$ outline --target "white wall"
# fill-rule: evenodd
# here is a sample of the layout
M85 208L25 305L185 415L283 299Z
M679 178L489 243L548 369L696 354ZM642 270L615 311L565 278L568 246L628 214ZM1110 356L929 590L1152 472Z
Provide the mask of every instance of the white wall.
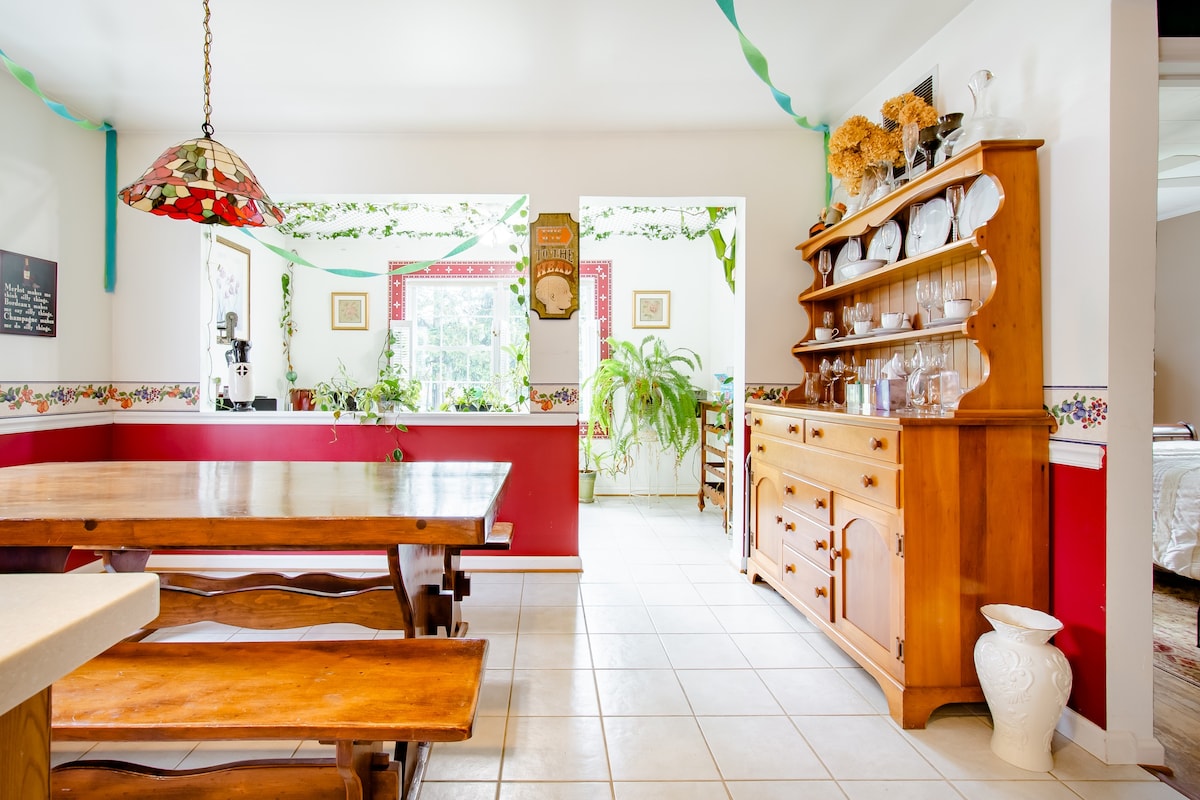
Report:
M107 382L113 378L111 320L113 296L104 292L104 216L103 209L105 134L84 130L51 112L38 98L6 74L0 81L0 108L4 109L4 124L0 126L0 249L58 262L57 336L53 338L0 334L0 385L36 381L62 381L66 383ZM118 268L118 286L123 275Z
M634 135L352 136L249 135L226 136L224 141L242 155L271 194L278 197L327 196L350 194L530 194L533 217L542 211L570 211L577 217L580 196L619 196L746 197L747 208L742 251L748 265L743 283L756 323L746 332L747 379L760 383L794 381L799 369L780 339L780 327L803 328L794 297L812 278L794 250L822 202L821 137L798 130L777 132L638 134ZM165 330L151 347L116 353L115 378L137 373L140 380L196 380L198 344L204 337L195 299L200 291L200 231L195 227L121 208L118 250L125 280L116 297L118 318L139 320L117 325L118 342L142 325ZM189 134L131 136L121 138L119 181L132 180L168 144ZM534 382L575 382L574 351L547 352L567 338L559 322L552 335L533 342L538 363L551 371L533 375Z
M1154 331L1154 418L1156 422L1188 421L1200 425L1200 338L1197 334L1196 323L1200 290L1200 212L1196 212L1158 222Z
M938 71L939 90L935 102L940 111L973 111L966 80L974 71L986 67L996 75L991 111L1025 121L1026 137L1046 139L1039 156L1042 205L1041 215L1045 385L1107 387L1110 413L1107 428L1109 501L1107 523L1108 751L1100 755L1116 762L1146 762L1162 752L1153 741L1149 563L1150 504L1149 465L1153 292L1146 266L1152 252L1155 197L1154 126L1157 90L1155 6L1152 0L1012 0L1004 3L976 0L848 111L878 118L880 103L911 86L933 67Z

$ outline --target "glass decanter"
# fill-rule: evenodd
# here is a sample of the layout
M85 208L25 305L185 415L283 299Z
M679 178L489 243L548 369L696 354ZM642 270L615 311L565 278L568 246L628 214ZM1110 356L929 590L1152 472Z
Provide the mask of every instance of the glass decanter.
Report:
M935 410L928 398L930 380L932 372L932 361L930 356L926 354L923 342L913 342L916 351L910 363L910 367L907 379L907 394L908 408L919 413L928 413Z
M956 408L961 394L961 380L958 371L952 367L950 359L952 343L948 341L937 343L938 351L934 356L926 388L926 398L933 411L950 412Z
M970 145L982 140L1011 139L1020 138L1024 132L1024 125L1019 119L997 116L991 112L989 91L994 82L994 76L989 70L983 69L972 74L967 84L973 98L974 108L972 115L962 127L962 131L954 144L954 152L960 152Z

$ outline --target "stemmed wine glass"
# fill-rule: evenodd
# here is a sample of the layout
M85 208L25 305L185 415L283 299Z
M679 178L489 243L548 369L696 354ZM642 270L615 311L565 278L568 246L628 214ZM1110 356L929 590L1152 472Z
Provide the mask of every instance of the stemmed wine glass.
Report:
M951 217L951 230L950 241L954 242L959 240L959 218L964 196L964 186L960 184L956 184L947 188L946 200Z
M919 127L917 123L913 122L904 125L902 129L902 146L906 161L906 181L912 179L915 175L915 160L919 147Z
M928 327L932 321L933 310L941 301L941 286L937 280L923 279L916 282L916 298L918 305L924 308L926 312L923 322L923 327Z
M822 276L822 289L828 285L828 277L832 269L832 262L830 254L827 249L819 251L818 260L818 270Z
M844 382L847 369L844 360L839 356L837 356L831 366L832 378L830 395L833 407L837 408L841 408L845 406L845 402L838 402L835 392L836 382L840 380Z
M884 253L886 260L890 262L895 260L893 252L893 248L896 244L898 235L898 226L889 221L880 229L879 234L885 252Z
M921 254L920 240L925 231L926 224L926 220L922 212L924 207L924 203L915 203L909 207L909 241L915 238L915 243L910 251L906 246L906 257L910 258Z
M826 359L822 359L818 367L821 378L824 384L829 387L829 400L822 403L822 405L828 405L832 404L832 364Z

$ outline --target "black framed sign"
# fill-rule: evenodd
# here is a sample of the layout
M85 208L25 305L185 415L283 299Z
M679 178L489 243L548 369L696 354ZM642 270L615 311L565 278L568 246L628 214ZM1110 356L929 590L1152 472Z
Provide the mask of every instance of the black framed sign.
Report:
M57 318L57 263L0 249L0 279L4 290L0 298L0 333L35 336L55 337Z

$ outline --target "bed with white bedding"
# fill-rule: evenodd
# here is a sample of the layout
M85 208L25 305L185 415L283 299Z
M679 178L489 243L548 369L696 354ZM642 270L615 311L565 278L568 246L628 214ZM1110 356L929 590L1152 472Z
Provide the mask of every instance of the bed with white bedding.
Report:
M1200 581L1200 441L1196 440L1196 429L1184 422L1173 425L1155 425L1153 447L1153 562L1161 568Z

